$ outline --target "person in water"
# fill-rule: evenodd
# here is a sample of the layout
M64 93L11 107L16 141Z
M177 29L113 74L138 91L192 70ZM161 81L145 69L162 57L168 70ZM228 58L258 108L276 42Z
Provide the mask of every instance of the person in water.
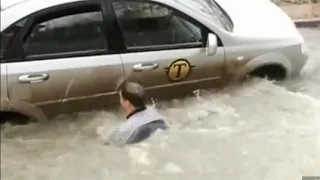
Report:
M145 92L143 87L139 83L133 82L124 82L119 89L119 94L120 104L126 115L127 120L123 123L110 134L105 144L113 144L119 146L124 146L130 144L138 143L150 137L155 132L159 129L166 130L167 126L161 115L153 108L146 107L145 100Z

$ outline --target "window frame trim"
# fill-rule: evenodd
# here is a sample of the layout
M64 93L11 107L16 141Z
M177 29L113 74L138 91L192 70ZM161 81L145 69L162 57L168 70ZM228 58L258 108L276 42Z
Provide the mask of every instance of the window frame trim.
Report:
M23 54L20 43L20 39L22 38L24 32L28 27L32 20L32 17L30 16L26 16L13 23L4 30L2 31L5 31L13 26L20 21L24 19L26 19L26 22L20 30L16 32L15 36L11 39L9 44L5 48L2 59L1 58L1 63L14 62L15 62L16 59L21 59L21 54Z
M52 60L64 58L83 57L90 56L103 55L114 54L114 51L109 51L110 45L112 50L112 44L108 40L109 38L107 32L109 31L107 25L108 23L106 17L105 19L107 13L103 7L103 3L99 0L92 0L88 1L81 1L61 4L56 6L49 7L36 12L30 14L20 19L27 18L27 21L23 28L18 31L16 36L13 41L7 49L11 49L12 52L9 52L2 60L1 58L1 63L6 62L24 62L31 61L48 60ZM102 14L103 33L107 47L106 49L102 49L82 51L68 52L49 54L37 55L33 55L29 57L26 56L23 47L24 43L24 39L32 29L37 19L42 17L48 14L58 11L65 11L69 8L81 8L88 5L92 5L92 6L96 5L100 10Z
M191 17L187 14L179 10L164 3L147 0L107 0L108 5L109 3L109 11L112 11L113 19L114 20L116 25L119 30L117 33L118 41L122 42L122 50L119 52L122 54L126 53L143 52L155 51L170 50L186 49L199 48L205 48L207 43L208 35L210 33L212 33L216 35L218 39L218 46L221 47L224 45L218 35L211 30L206 26L194 18ZM130 47L126 47L126 45L122 30L118 21L115 11L113 7L113 3L122 2L127 2L127 1L131 2L135 2L150 3L159 5L165 7L174 12L174 14L178 16L198 27L201 29L202 41L200 46L199 44L201 43L192 43L196 45L193 45L190 43L177 44L169 45L160 45L144 46ZM106 0L102 0L102 1L106 1Z

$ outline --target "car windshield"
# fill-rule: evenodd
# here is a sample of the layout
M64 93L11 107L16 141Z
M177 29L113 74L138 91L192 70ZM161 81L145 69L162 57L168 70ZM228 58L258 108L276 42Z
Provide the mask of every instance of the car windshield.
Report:
M213 0L173 0L183 6L184 6L193 10L195 9L199 9L203 12L210 16L214 21L214 22L222 28L228 31L232 31L233 27L233 25L230 19L229 18L216 2Z

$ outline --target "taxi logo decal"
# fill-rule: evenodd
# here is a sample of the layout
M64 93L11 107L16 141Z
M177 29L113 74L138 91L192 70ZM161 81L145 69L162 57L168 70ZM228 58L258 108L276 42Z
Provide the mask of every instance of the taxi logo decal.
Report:
M175 60L169 67L165 68L166 72L168 76L171 81L179 81L184 79L189 75L191 71L195 66L191 66L189 62L185 59L177 59L179 60Z

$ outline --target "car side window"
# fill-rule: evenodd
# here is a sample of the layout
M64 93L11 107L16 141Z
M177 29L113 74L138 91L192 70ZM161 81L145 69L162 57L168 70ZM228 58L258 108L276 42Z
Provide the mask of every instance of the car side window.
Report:
M201 46L203 42L201 27L189 21L174 11L162 5L150 2L144 2L123 1L119 2L114 2L113 5L114 10L125 41L126 46L128 49L132 48L166 46L171 46L189 44L187 45L193 44L196 46Z
M88 51L106 49L107 47L106 39L105 39L102 22L103 22L102 12L99 10L95 11L85 12L79 12L69 11L73 13L65 14L58 16L54 14L62 14L60 13L52 13L52 15L46 15L45 17L41 17L39 21L33 27L30 34L25 38L24 46L24 50L26 57L30 56L47 55L66 53L84 52Z
M4 54L7 49L9 45L12 41L16 35L21 29L25 24L27 20L27 18L25 18L15 23L6 29L2 32L1 31L0 37L0 41L1 43L0 48L0 59L2 59L4 55Z

